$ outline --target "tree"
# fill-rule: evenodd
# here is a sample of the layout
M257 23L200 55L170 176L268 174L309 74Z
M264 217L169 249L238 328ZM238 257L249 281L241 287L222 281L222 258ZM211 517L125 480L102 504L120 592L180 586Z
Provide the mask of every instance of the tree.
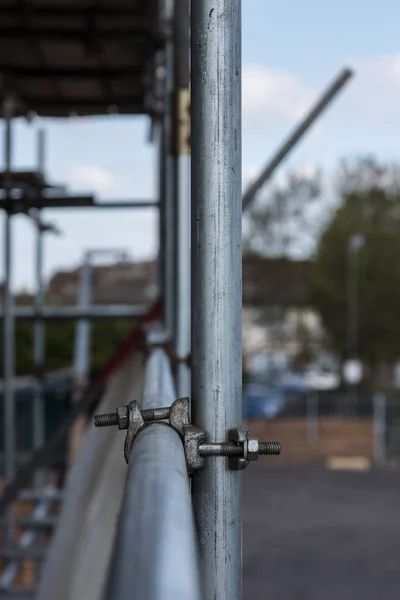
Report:
M308 256L315 235L315 227L319 224L318 214L319 201L321 190L321 177L319 171L309 175L296 172L289 172L282 184L276 185L267 192L261 192L249 210L245 213L243 242L244 254L255 254L271 258L296 258Z
M347 278L349 238L360 233L365 241L358 254L359 355L372 370L383 364L393 364L400 356L400 321L399 317L400 294L400 166L379 163L370 158L343 164L339 174L338 189L341 194L341 200L333 217L321 235L311 273L311 299L321 316L335 348L342 357L346 356Z
M289 172L281 183L259 194L249 211L245 213L243 228L244 274L244 300L248 306L251 299L257 306L258 310L257 324L267 327L270 342L276 349L288 346L287 325L285 321L289 307L304 305L304 287L306 280L307 261L298 259L308 258L312 250L321 215L321 174L316 171L311 173L303 172Z
M133 327L132 320L117 320L115 321L94 321L92 325L91 348L91 371L98 371L126 337ZM46 327L46 350L45 369L49 371L72 366L73 360L75 327L73 323L48 323ZM29 374L33 372L33 362L32 358L33 346L33 323L19 322L16 327L16 371L17 375ZM3 344L0 344L0 378L2 377L3 367ZM2 324L0 324L0 334L2 337Z

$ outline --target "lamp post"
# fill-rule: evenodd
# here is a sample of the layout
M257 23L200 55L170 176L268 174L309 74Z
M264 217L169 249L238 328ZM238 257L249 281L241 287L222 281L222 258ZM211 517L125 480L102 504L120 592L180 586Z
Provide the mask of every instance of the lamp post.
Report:
M361 382L362 378L362 365L359 359L359 289L358 274L359 266L358 262L359 252L365 243L364 235L358 234L354 234L348 239L347 254L347 355L347 360L344 366L344 377L345 381L348 386L355 386ZM354 397L355 404L357 400L357 393L352 394L349 390L347 406L349 404L349 400Z
M359 252L365 243L364 237L359 234L354 234L349 238L348 243L347 276L347 347L348 359L358 360L359 351L359 305L358 298L359 294L358 285L358 260Z

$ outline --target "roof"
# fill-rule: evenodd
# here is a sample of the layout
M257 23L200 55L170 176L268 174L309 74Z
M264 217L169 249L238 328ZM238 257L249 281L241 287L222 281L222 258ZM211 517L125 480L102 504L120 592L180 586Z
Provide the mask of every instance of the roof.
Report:
M157 53L163 47L166 34L160 15L161 0L0 0L0 72L8 89L15 92L24 103L25 108L40 116L61 117L73 114L84 115L98 115L116 112L123 114L152 114L157 108L151 94L155 78Z

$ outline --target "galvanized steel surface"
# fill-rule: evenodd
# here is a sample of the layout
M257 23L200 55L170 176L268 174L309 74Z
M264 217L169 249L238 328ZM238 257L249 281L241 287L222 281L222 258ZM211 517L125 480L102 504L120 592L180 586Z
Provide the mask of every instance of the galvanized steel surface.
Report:
M165 157L165 203L164 208L165 232L163 252L165 257L164 260L165 267L164 280L164 288L165 292L164 303L164 319L166 327L171 337L174 331L175 311L175 300L174 296L176 275L175 244L176 229L175 168L176 157L172 154L173 125L172 116L173 106L172 101L172 94L174 86L173 75L173 61L174 53L173 40L170 38L165 45L165 73L166 81L165 86L166 94L165 99L164 126L164 138L163 138Z
M176 398L175 393L174 384L171 371L170 359L166 353L162 348L155 348L151 353L147 361L144 378L144 384L141 402L141 409L147 409L165 407L170 407Z
M176 323L175 342L176 354L180 360L177 366L177 396L182 397L190 395L190 369L186 361L182 360L191 353L191 324L190 320L191 314L191 278L190 255L190 158L186 155L180 155L177 160L178 164L178 171L177 182L178 186L177 203L177 233L176 237L178 245L175 255L177 260L177 285L175 297L176 305Z
M124 600L197 600L201 599L198 566L196 537L185 456L182 440L176 431L166 423L154 423L145 427L135 436L129 462L127 478L108 581L103 599ZM175 399L175 394L169 358L160 347L151 352L146 364L142 400L142 409L170 406Z
M200 593L194 523L185 458L180 437L169 425L159 423L149 425L142 430L134 441L118 527L115 549L110 571L110 580L104 596L106 600L200 600Z
M11 288L12 262L12 216L6 213L4 219L5 226L4 237L4 275L3 298L4 323L3 330L3 343L5 351L3 353L4 401L4 411L3 420L5 446L4 447L4 473L6 484L14 477L15 465L15 413L13 383L14 382L15 362L14 302ZM12 120L14 108L14 104L11 98L6 98L3 103L3 115L5 122L4 153L5 159L5 189L6 193L10 192L8 188L9 174L11 170L12 152ZM7 522L5 530L5 540L7 545L12 542L12 535L11 514L7 512Z
M190 370L188 364L183 359L189 355L191 350L190 293L191 284L190 247L190 159L189 155L190 147L185 140L190 137L189 122L189 114L185 111L186 107L190 113L189 86L190 74L189 61L190 39L190 15L189 0L175 0L175 8L173 34L174 40L174 103L173 109L174 115L174 141L173 145L175 168L175 193L176 227L174 257L176 262L175 271L175 282L176 286L174 290L175 308L175 315L173 336L176 355L181 359L177 366L176 375L177 395L181 397L190 395ZM184 97L189 102L189 106L185 105Z
M45 324L41 321L35 321L34 326L33 355L33 361L36 371L38 379L38 384L34 393L33 443L35 450L44 444L45 438L45 404L43 384L43 375L45 359ZM41 310L44 302L43 263L43 233L37 221L36 228L36 253L35 260L36 282L36 291L34 299L34 306L35 310ZM43 487L44 481L44 476L43 469L35 473L35 485L37 489ZM40 144L41 155L43 153L42 144Z
M107 428L100 430L91 426L78 460L69 475L65 492L65 498L59 524L52 542L44 568L38 600L99 600L104 587L115 531L116 523L121 504L127 468L123 457L124 435L116 428ZM107 412L115 410L117 405L140 394L143 380L143 357L139 355L128 360L110 382L107 392L99 408Z
M241 378L241 230L242 210L241 187L241 0L198 0L191 3L191 56L192 78L191 84L192 182L192 397L193 424L207 432L207 442L227 441L228 430L240 426L242 417ZM227 460L210 456L204 469L194 474L192 484L194 506L199 534L204 600L238 600L242 598L241 573L241 508L241 473L228 470Z

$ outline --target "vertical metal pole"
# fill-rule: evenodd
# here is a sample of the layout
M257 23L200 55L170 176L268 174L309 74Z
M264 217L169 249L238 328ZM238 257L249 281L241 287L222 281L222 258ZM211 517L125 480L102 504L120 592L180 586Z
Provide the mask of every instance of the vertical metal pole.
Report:
M159 197L159 209L158 213L159 221L159 239L158 262L158 276L159 298L161 298L163 303L165 303L166 291L166 280L165 275L166 267L165 244L166 234L165 210L166 194L166 173L165 132L165 118L158 123L158 171L159 179L158 183Z
M175 44L174 69L174 80L175 84L174 99L174 143L173 150L175 158L176 210L176 229L174 257L176 261L175 271L176 275L174 335L175 350L179 359L176 384L178 397L190 396L190 369L186 360L190 353L191 332L190 325L190 194L190 103L189 80L189 41L190 21L189 0L175 0L174 37Z
M72 399L72 403L78 403L81 399L83 390L87 384L87 380L89 367L90 345L90 322L86 319L80 319L76 325L74 359L74 378L76 389ZM78 306L82 309L89 309L91 302L91 252L86 253L81 267L78 294ZM84 435L86 424L86 419L85 415L80 415L75 421L71 429L70 439L69 460L70 464L73 464L79 452Z
M175 162L172 150L172 137L173 133L172 116L172 96L174 83L173 78L173 61L174 53L173 40L169 39L166 44L166 87L164 132L165 134L164 142L165 162L165 227L166 232L165 239L165 257L164 288L165 292L164 305L164 317L166 330L172 337L174 330L175 306L175 300L174 296L176 275L175 270L176 262L174 258L176 229L176 213L175 190L174 178L175 174ZM172 23L173 15L173 0L170 3L172 10L166 16Z
M242 212L241 189L241 0L193 0L191 4L191 73L192 223L192 406L194 424L206 431L208 442L220 442L228 439L228 431L242 423L241 360L241 277L242 257L241 232ZM193 476L192 489L200 542L201 566L205 600L238 600L242 598L241 567L242 545L242 500L240 472L228 469L228 461L210 458L203 469Z
M314 392L312 393L308 393L306 398L307 406L307 439L308 443L313 444L317 443L319 435L319 398L318 393Z
M77 322L76 329L75 343L74 364L74 371L78 377L85 385L89 367L90 341L90 324L88 319L81 319ZM78 296L78 307L83 310L89 309L91 302L91 263L90 265L91 256L87 252L80 270L80 276Z
M45 132L43 129L39 129L41 130L38 130L38 171L43 177L44 175L45 161Z
M45 354L45 325L42 320L36 319L34 325L34 334L33 357L34 367L37 379L37 387L34 398L33 439L34 450L40 447L44 444L45 438L45 396L43 383ZM39 311L43 308L44 300L43 265L43 237L44 233L41 227L39 219L41 211L37 211L36 236L36 262L35 266L36 284L36 291L34 301L35 310ZM43 129L38 131L38 172L43 175L44 171L45 148L44 147L45 141ZM42 470L35 473L35 485L36 489L41 489L44 485L44 471Z
M386 396L382 393L376 393L373 397L373 418L374 460L375 464L382 466L386 461Z
M6 484L10 482L14 476L15 468L15 444L16 432L14 384L15 368L15 343L14 312L12 290L12 241L11 214L6 211L5 216L4 249L4 278L3 301L3 312L4 316L3 325L3 399L4 425L4 475ZM5 125L5 145L4 149L5 161L5 188L7 199L11 201L9 193L11 186L9 179L11 171L12 151L12 132L13 102L11 98L6 98L3 104L3 114ZM8 510L6 517L5 526L5 545L12 545L13 537L11 514Z

